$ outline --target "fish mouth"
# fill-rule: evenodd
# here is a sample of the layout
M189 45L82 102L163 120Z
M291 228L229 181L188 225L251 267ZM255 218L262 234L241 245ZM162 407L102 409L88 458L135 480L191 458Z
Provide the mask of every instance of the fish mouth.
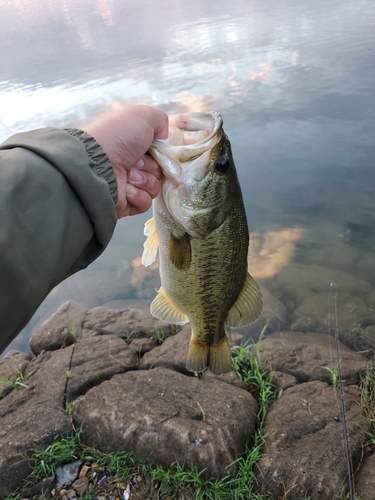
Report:
M208 152L221 140L223 121L221 115L214 111L183 114L169 115L169 134L167 139L163 140L154 140L149 150L150 154L161 166L165 175L175 186L179 184L183 173L182 164L199 159L203 154Z

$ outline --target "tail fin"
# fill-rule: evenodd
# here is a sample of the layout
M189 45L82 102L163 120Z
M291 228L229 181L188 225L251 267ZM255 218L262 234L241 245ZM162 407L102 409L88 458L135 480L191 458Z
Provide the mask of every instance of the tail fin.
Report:
M232 369L232 362L228 339L226 335L218 342L211 346L201 342L193 335L192 336L190 342L189 350L187 360L187 369L197 373L204 371L208 367L213 374L220 375L230 372Z
M202 343L192 334L190 341L189 349L187 359L187 363L186 365L187 369L196 373L203 372L208 366L208 360L209 356L210 348L207 344Z
M215 344L210 347L209 360L209 368L212 373L216 375L222 375L227 373L232 370L232 362L231 353L227 336L225 335L219 342Z

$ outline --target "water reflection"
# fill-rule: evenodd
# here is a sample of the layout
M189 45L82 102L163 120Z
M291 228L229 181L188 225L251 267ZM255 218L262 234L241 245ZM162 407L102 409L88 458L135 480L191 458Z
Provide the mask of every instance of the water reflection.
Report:
M250 243L248 259L248 264L250 272L254 278L271 278L277 276L281 270L292 262L295 252L297 242L303 239L305 231L303 228L290 228L277 231L270 231L262 234L254 232L250 234Z
M270 281L294 263L342 270L375 286L375 274L372 256L375 249L373 189L375 183L373 134L375 117L373 48L375 8L370 0L317 1L269 0L262 2L211 0L206 1L144 0L140 3L134 0L43 0L0 0L0 55L1 67L0 98L0 141L15 132L42 126L78 126L106 110L140 102L162 106L167 112L215 110L222 111L226 131L230 137L243 192L252 239L249 260L253 276ZM64 300L74 299L90 307L125 298L151 298L157 285L157 270L145 270L139 265L146 215L120 222L109 248L93 266L56 287L24 332L26 338L32 327L46 317Z

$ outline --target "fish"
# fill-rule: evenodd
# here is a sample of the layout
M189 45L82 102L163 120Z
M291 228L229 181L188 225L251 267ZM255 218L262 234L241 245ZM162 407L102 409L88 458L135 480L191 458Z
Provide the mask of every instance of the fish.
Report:
M233 327L246 325L256 320L262 312L262 297L259 287L247 270L247 258L249 242L249 234L244 204L228 137L223 130L223 120L219 113L212 111L169 115L169 137L164 140L154 140L148 152L161 167L163 173L161 190L153 202L153 217L145 223L144 232L146 239L142 256L143 265L148 266L155 260L159 251L159 267L161 286L150 307L150 311L153 316L167 323L182 325L190 322L192 332L186 362L187 369L197 374L208 369L215 375L221 375L232 371L231 353L224 325Z

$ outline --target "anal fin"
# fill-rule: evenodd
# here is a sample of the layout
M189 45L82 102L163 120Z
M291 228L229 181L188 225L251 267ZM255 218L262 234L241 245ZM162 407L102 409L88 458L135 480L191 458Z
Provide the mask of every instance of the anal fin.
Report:
M155 317L167 323L174 324L178 324L182 325L187 323L189 319L183 311L179 309L169 296L168 296L163 287L160 287L157 295L151 304L150 309L151 314Z
M258 285L248 272L246 278L243 288L234 304L228 313L227 319L226 321L227 325L231 327L247 325L255 321L261 314L263 305L261 292Z

